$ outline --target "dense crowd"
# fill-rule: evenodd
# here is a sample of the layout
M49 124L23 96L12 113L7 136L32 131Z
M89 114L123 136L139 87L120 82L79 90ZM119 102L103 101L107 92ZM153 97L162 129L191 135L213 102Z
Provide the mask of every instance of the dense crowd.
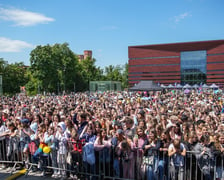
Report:
M68 174L64 169L72 170L84 161L86 171L91 173L98 163L110 164L110 172L106 169L104 173L109 176L120 177L128 179L171 179L183 178L187 171L191 172L191 179L197 179L192 170L193 164L198 171L197 176L207 179L224 179L223 161L224 143L224 96L222 91L205 90L207 91L192 90L186 94L181 90L165 90L161 92L128 92L78 93L66 95L39 95L31 97L21 94L11 97L1 97L0 106L1 117L0 122L0 161L5 160L12 161L21 158L17 151L22 152L24 165L31 163L36 164L40 163L53 167L52 177L62 177L66 178ZM190 164L188 153L194 157ZM33 166L32 171L38 170L39 166ZM48 162L44 162L42 157L47 157ZM71 177L75 173L70 173ZM44 168L40 170L45 172Z

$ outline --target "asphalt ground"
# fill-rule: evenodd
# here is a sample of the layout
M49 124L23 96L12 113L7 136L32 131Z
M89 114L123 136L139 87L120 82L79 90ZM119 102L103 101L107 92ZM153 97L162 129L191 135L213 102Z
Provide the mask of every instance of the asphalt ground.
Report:
M0 180L41 180L39 179L48 180L62 180L62 178L53 178L51 177L51 173L47 173L45 174L47 175L43 176L40 171L34 172L29 172L27 176L26 174L27 170L26 169L16 170L12 172L12 168L4 169L0 168ZM65 179L78 180L77 178L76 178L67 178Z
M17 170L11 173L11 169L0 169L0 180L37 180L41 179L48 180L56 180L56 178L52 178L50 174L45 175L47 176L42 176L41 172L29 172L28 175L25 175L27 171L25 170L27 169ZM58 179L60 179L59 177Z

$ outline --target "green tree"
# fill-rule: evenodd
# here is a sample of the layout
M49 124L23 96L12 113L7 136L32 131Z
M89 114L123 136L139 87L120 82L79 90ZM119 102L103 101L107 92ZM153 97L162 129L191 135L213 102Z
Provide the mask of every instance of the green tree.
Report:
M22 63L18 63L5 65L3 72L3 90L4 94L12 94L19 93L20 91L20 87L25 85L28 81L28 80L25 75L27 71L27 67L21 62Z
M123 65L122 78L122 88L125 89L123 88L128 88L128 70L129 66L128 63L125 63L124 67Z
M122 87L123 89L128 87L128 65L127 63L124 65L118 65L116 66L110 65L106 67L105 68L105 80L114 81L120 81L122 85Z
M89 86L89 82L92 81L98 81L103 79L103 71L100 67L96 67L95 62L97 61L93 58L92 60L90 57L87 57L87 58L81 61L80 61L79 65L80 63L80 74L82 78L83 86L83 90L87 90Z
M78 77L78 61L76 56L69 48L67 43L62 43L64 44L56 44L52 46L50 45L41 46L37 46L34 50L31 51L30 58L30 62L31 66L30 68L33 78L33 80L37 80L38 86L40 87L40 91L53 92L61 91L65 90L68 91L72 91L74 87L74 83L75 83L79 80Z

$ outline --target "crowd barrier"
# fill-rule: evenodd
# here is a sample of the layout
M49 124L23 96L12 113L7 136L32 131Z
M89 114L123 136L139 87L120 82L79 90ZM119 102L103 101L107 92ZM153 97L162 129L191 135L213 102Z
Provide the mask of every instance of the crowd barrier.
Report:
M136 180L152 179L152 177L155 179L165 180L174 179L187 180L220 179L218 180L224 179L224 171L223 167L224 159L223 154L216 155L214 159L209 159L205 162L199 162L195 155L198 152L188 151L184 159L184 164L177 169L173 164L172 159L168 158L167 153L164 153L162 158L157 156L149 157L142 156L142 151L137 148L126 156L124 152L121 156L117 156L115 152L116 150L113 146L110 148L104 148L98 151L94 149L93 144L87 144L68 141L66 144L67 152L52 148L50 152L46 152L33 142L28 145L16 138L13 137L0 140L0 164L7 167L12 174L18 169L26 167L27 171L26 176L29 176L30 171L36 171L44 174L47 173L52 173L55 178L65 178L70 176L74 177L75 176L80 179L120 179L131 180L138 179ZM205 166L200 166L201 163L205 163ZM23 151L27 149L29 151Z

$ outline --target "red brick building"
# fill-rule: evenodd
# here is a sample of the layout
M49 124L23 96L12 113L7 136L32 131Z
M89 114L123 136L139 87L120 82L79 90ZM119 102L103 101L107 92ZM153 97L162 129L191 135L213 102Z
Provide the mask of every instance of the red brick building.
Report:
M78 55L79 61L81 61L87 58L87 57L91 57L89 58L92 59L92 51L90 50L84 50L84 54Z
M182 43L162 44L153 45L131 46L128 47L129 65L129 85L132 86L142 80L152 80L157 83L164 84L172 84L176 83L185 84L196 84L205 83L210 84L214 83L218 85L224 85L224 40L214 40L210 41L186 42Z

